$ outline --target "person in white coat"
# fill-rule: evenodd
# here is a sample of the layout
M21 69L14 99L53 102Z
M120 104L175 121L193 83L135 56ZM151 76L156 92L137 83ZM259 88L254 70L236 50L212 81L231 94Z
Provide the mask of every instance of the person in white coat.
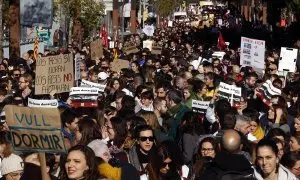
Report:
M276 143L272 140L267 139L263 139L257 144L256 151L256 167L257 173L256 171L255 175L258 180L297 180L297 178L286 168L279 163L278 150Z

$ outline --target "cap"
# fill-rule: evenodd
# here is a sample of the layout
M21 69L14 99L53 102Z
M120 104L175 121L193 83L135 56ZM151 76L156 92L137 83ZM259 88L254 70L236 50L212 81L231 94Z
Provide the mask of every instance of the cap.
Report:
M89 146L94 152L96 157L102 157L104 152L105 154L106 152L109 153L109 150L107 145L104 141L103 143L103 140L97 139L92 141L88 144L88 148Z
M110 76L108 74L104 72L100 72L98 75L98 79L101 80L105 80Z
M23 161L21 157L15 154L11 154L10 156L3 159L1 165L1 171L3 175L4 175L17 171L22 171L23 169Z

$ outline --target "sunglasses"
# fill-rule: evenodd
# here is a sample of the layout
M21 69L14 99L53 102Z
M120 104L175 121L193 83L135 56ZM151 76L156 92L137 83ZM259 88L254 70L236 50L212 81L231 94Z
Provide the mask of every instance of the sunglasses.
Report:
M154 141L154 137L152 136L148 137L139 137L139 139L143 142L144 142L148 140L152 142Z
M166 167L167 165L170 166L171 162L165 163L167 162L163 162L162 165L162 167Z

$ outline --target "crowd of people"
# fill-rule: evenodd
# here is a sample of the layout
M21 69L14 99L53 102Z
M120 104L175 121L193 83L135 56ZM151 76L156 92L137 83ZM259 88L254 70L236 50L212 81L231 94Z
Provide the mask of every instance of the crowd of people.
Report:
M38 56L56 55L62 53L80 53L82 61L80 65L81 79L100 84L106 85L105 91L98 97L98 108L80 107L73 107L68 92L52 95L34 95L35 63L32 50L24 54L22 58L2 59L0 66L0 107L10 104L27 107L28 98L41 99L58 98L61 115L62 132L68 152L64 154L46 154L47 179L72 180L84 179L89 180L105 179L114 180L175 180L184 179L199 180L244 179L295 180L300 177L300 125L299 70L285 78L278 75L279 52L275 50L267 50L265 58L265 69L255 72L252 67L240 67L239 49L226 49L223 59L212 58L212 53L217 50L215 46L209 46L196 34L197 30L184 24L175 24L171 27L156 29L155 34L151 39L162 46L161 54L152 55L150 49L142 48L142 39L138 36L129 39L141 51L133 54L126 54L119 49L118 56L129 61L129 67L113 72L110 63L117 60L115 54L104 47L104 56L99 59L91 59L89 48L85 46L81 49L71 46L66 50L55 52L46 51ZM9 126L5 119L5 113L2 109L0 116L0 154L1 158L0 169L0 178L7 180L41 180L41 163L37 153L32 152L22 153L13 151ZM220 82L241 87L243 96L233 104L220 96L218 91ZM274 86L282 91L281 95L274 95L268 104L260 98L258 88L269 79ZM205 114L193 111L193 100L210 102ZM192 62L200 57L204 60L196 66Z

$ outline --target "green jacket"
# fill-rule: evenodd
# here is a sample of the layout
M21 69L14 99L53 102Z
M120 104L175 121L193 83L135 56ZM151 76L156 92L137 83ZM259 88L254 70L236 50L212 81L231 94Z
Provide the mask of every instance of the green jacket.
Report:
M165 122L164 124L167 126L168 131L168 135L171 139L176 140L178 140L177 135L177 131L180 124L183 116L185 113L186 112L191 110L185 105L186 104L181 103L173 107L171 107L168 111L169 117Z
M191 110L192 110L192 102L193 98L195 100L203 101L203 98L197 95L197 93L192 92L189 98L185 101L185 105Z

